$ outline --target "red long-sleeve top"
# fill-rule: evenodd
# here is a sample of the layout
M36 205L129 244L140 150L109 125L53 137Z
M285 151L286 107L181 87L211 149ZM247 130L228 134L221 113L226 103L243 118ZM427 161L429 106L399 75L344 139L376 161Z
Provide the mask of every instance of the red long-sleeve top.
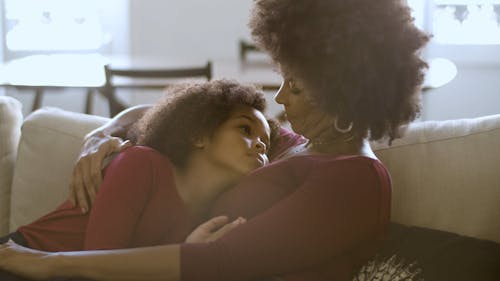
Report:
M190 232L199 222L194 220L186 206L178 195L172 170L172 165L168 159L157 151L147 147L136 146L129 148L117 155L106 169L105 176L90 213L82 214L80 209L67 202L63 203L59 208L30 224L17 229L25 238L31 248L49 251L63 251L125 248L157 245L182 242Z
M181 277L183 281L201 280L206 281L254 280L276 276L286 280L349 280L356 269L375 252L383 239L389 222L391 183L389 174L379 161L361 156L346 156L336 157L320 155L316 156L299 156L279 161L257 170L246 178L236 187L224 194L213 207L213 215L226 214L232 217L241 216L249 218L247 222L214 242L205 244L182 244L181 249Z

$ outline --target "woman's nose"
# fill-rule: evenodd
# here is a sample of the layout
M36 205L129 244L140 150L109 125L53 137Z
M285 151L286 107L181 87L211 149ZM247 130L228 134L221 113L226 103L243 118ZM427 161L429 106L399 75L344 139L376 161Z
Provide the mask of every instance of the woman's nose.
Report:
M286 85L283 81L279 89L276 94L275 93L274 100L279 104L285 104L286 102Z

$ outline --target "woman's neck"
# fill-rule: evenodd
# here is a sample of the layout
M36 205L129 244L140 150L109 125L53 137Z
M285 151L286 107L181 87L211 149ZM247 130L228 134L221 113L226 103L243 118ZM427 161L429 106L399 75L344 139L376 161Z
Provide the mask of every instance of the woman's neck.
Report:
M303 155L329 155L333 156L348 155L359 155L375 159L378 159L373 152L369 143L367 139L356 139L354 138L347 141L339 140L326 141L326 140L320 142L318 141L315 142L310 140L307 142L290 150L284 158Z
M372 158L377 159L371 148L367 139L354 135L352 131L345 133L339 132L332 127L331 122L331 118L326 117L319 121L316 126L312 127L303 135L310 140L295 154L297 155L319 154L340 155L360 155Z
M352 139L346 140L341 139L330 143L326 142L310 142L310 149L309 149L311 153L329 154L336 155L360 155L377 159L371 148L369 143L367 139L353 138Z
M235 176L234 174L212 166L203 161L203 159L192 157L184 168L181 169L176 167L174 169L175 182L177 191L183 201L187 206L191 213L197 218L204 218L209 208L218 195L234 185L240 177Z

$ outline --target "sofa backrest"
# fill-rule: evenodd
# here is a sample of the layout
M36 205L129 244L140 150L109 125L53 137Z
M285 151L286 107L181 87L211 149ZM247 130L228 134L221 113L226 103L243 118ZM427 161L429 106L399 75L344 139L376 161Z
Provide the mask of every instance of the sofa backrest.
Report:
M480 118L459 120L418 122L410 125L404 138L395 141L390 148L385 144L372 143L380 159L388 168L393 180L392 219L397 222L459 233L465 235L493 240L500 242L500 166L500 154L497 150L500 146L500 114ZM102 124L109 119L49 108L45 108L29 115L22 127L22 133L12 189L11 214L10 230L14 230L20 225L28 223L54 208L67 197L69 179L74 162L80 150L82 139L85 134Z
M51 211L67 198L70 178L75 160L81 149L83 137L89 132L110 119L66 111L55 108L43 108L29 115L24 122L21 129L22 133L18 151L18 156L14 173L11 195L10 231L14 231L20 226L26 224Z
M393 180L392 209L392 221L453 232L461 234L500 242L500 115L492 115L479 118L443 121L430 121L411 124L404 138L396 140L391 147L383 144L373 144L376 154L389 170Z

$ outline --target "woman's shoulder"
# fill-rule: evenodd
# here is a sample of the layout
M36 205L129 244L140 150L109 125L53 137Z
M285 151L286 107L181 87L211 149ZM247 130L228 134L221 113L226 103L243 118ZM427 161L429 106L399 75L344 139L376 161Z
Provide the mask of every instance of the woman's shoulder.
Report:
M316 163L316 166L329 166L329 165L338 167L339 166L362 167L377 167L379 166L384 167L383 163L379 160L375 158L363 155L359 155L340 155L336 156L320 155L312 155L309 160L310 161Z
M343 156L333 157L329 159L326 157L323 159L316 157L314 167L310 174L313 177L321 177L341 179L344 181L346 180L350 182L361 182L365 184L376 183L382 186L391 186L391 178L388 171L382 162L375 158L359 155L341 155Z
M363 155L355 154L338 155L318 154L306 154L302 155L298 155L287 158L281 159L274 163L286 163L290 164L301 163L307 163L309 164L318 163L318 165L336 165L340 163L363 163L382 164L378 159L371 157Z
M322 155L305 155L295 156L277 161L269 165L270 167L275 166L283 168L283 167L287 167L295 169L307 170L316 176L321 175L328 176L333 171L340 171L352 174L361 174L364 172L375 172L384 176L389 175L384 165L378 159L361 155Z

